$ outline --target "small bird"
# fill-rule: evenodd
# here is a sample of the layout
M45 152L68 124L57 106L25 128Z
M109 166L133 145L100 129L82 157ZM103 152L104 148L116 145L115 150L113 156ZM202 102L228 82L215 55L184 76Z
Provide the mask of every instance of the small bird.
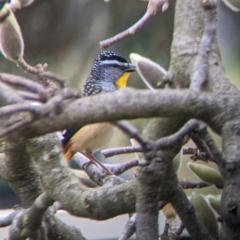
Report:
M94 64L88 77L85 83L83 92L84 96L92 96L98 94L115 91L121 88L126 87L127 81L131 72L135 71L136 67L132 64L127 62L122 56L115 52L111 51L102 51L97 57L94 62ZM81 128L75 128L63 131L62 143L66 159L70 161L76 152L80 152L86 156L94 162L102 166L105 170L109 172L103 165L93 158L92 154L96 151L104 147L110 140L113 134L113 125L107 122L97 123L87 125Z

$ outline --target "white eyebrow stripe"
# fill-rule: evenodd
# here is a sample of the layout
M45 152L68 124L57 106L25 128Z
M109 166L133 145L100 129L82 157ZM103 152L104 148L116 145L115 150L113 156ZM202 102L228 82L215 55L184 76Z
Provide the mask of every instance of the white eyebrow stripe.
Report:
M120 62L116 60L103 60L105 61L101 61L100 64L103 65L113 65L114 64L120 66L127 66L130 64L126 63Z

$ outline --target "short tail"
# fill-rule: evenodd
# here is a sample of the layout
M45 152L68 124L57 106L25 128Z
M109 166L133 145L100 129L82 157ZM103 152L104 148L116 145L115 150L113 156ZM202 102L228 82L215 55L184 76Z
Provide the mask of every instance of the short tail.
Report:
M69 163L70 159L71 160L75 153L76 152L72 151L71 147L71 143L67 143L67 144L63 146L64 153L65 157Z
M70 161L76 152L75 152L72 150L71 139L74 134L79 130L79 128L76 128L72 129L64 130L62 134L62 138L61 140L62 144L66 159L69 161Z

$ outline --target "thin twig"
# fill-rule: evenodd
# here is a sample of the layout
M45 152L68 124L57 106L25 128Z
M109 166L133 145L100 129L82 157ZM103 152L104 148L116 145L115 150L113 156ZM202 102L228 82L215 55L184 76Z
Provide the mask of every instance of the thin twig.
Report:
M201 123L199 128L197 132L193 133L190 134L190 135L192 139L199 149L200 153L200 154L195 157L198 159L205 160L205 159L210 160L214 162L219 166L221 166L222 161L222 157L221 152L216 145L210 134L209 134L207 130L207 126L203 123ZM195 160L197 160L196 159L192 159Z
M132 215L127 222L121 235L118 239L119 240L126 240L128 239L135 233L136 229L136 213Z
M56 74L52 72L48 72L50 71L46 72L42 72L41 71L40 76L45 77L52 80L60 85L61 88L64 88L66 84L65 85L66 81L63 77L60 77L62 76Z
M46 102L49 97L46 91L42 85L38 83L31 80L27 79L26 78L10 74L5 73L1 73L0 76L0 81L1 81L9 85L10 85L23 88L26 89L31 92L38 94L41 101Z
M87 173L90 179L97 184L101 186L110 186L123 183L125 180L112 174L113 175L106 174L106 170L101 167L101 165L97 164L96 164L93 162L88 158L86 156L79 153L76 153L73 158L74 162Z
M116 35L115 36L102 41L99 43L101 48L107 48L111 46L113 44L120 41L125 38L131 35L133 35L145 25L161 8L164 13L167 9L168 9L170 0L149 0L149 1L146 13L132 26L126 30Z
M164 240L169 239L168 234L168 233L170 226L168 221L166 219L165 222L163 233L161 235L161 239Z
M36 76L39 80L44 86L47 90L47 94L50 96L53 96L58 89L58 88L55 83L54 83L47 78L48 77L43 76L43 75L47 68L47 64L46 63L42 65L43 64L38 64L37 66L33 67L26 62L23 58L20 59L16 61L17 66L24 70L25 71Z
M99 43L101 48L104 49L108 48L109 47L115 43L120 41L129 36L133 35L139 30L149 21L152 16L148 11L147 11L139 21L137 22L132 26L126 30L112 37L102 41Z
M197 182L192 182L185 179L179 179L179 182L182 188L185 189L189 189L202 188L210 186L210 185L206 183L201 181Z
M185 228L185 226L182 222L176 232L176 235L180 236Z
M141 135L142 134L139 134L137 129L127 122L125 121L118 121L112 124L114 124L115 125L131 138L133 138L137 140L142 147L144 151L148 151L149 145Z
M213 160L212 159L209 154L210 153L202 152L198 151L197 153L191 156L190 155L190 159L194 161L201 160L205 162L208 162L209 160Z
M180 226L176 229L174 229L170 231L169 232L169 236L171 240L178 240L180 236L185 228L184 224L181 222Z
M123 147L107 149L102 150L101 152L104 156L106 158L121 154L133 153L138 152L142 152L142 148L140 147L124 146L126 147Z
M184 137L192 131L194 130L198 127L199 123L197 120L193 119L189 121L180 129L180 130L173 134L169 136L162 138L157 141L156 142L156 146L158 149L164 147L169 146L173 144L177 141L178 141Z
M194 132L190 133L189 134L192 140L197 147L197 149L201 152L209 152L207 147L205 143L202 138L200 138L197 132L192 133Z
M0 129L0 137L3 137L25 126L29 123L40 119L46 116L47 114L51 112L55 112L56 114L60 114L62 110L61 105L62 101L67 99L80 97L79 96L79 94L67 88L65 88L61 90L61 92L57 95L56 95L49 100L45 104L35 103L27 103L8 105L4 107L0 108L0 116L9 115L15 113L27 112L31 112L31 115L26 115L22 117L20 115L20 118L9 119L6 123L4 128Z
M25 71L29 73L37 76L46 70L47 66L47 64L42 65L40 64L39 64L35 67L33 67L27 63L24 59L19 59L16 63L18 66L19 67Z
M118 127L131 138L133 138L137 140L140 144L141 145L144 152L148 152L148 153L145 157L147 161L142 164L145 165L149 163L148 159L152 159L156 154L156 151L161 148L165 147L170 146L183 138L192 131L196 129L199 125L199 121L194 119L193 119L189 121L188 121L179 131L169 136L165 137L162 138L155 142L147 141L143 138L133 126L125 122L121 121L119 121L115 123L114 124ZM151 149L152 151L149 150Z
M17 91L17 92L23 99L28 100L40 102L46 102L42 100L39 95L32 93L24 91L18 90Z
M23 102L25 103L21 103L10 105L5 106L0 108L0 117L7 116L5 115L10 115L15 113L24 112L31 112L35 114L40 110L41 106L41 104L35 103Z
M137 214L135 212L129 219L126 224L122 233L118 240L126 240L128 239L135 233L136 229L136 218ZM164 201L160 201L162 202L159 202L158 207L159 207L159 211L168 203Z
M75 99L80 97L79 93L72 90L68 88L63 88L60 93L52 97L47 103L43 105L41 111L42 115L40 116L44 116L52 111L53 111L59 114L62 110L61 108L61 104L63 100L71 99L71 98Z
M145 25L151 18L153 16L154 16L161 8L163 12L167 10L168 9L170 0L149 0L149 1L146 13L144 14L142 18L138 20L135 24L126 30L108 39L104 40L99 43L101 48L107 48L113 44L131 35L133 35Z
M200 135L200 132L203 130L198 129L198 131L194 132L192 132L189 134L193 142L194 142L198 149L198 152L192 156L192 160L196 160L199 159L205 161L211 160L211 154L209 149L205 142ZM201 125L201 129L206 128L206 126L202 127ZM202 154L203 153L205 154Z
M18 130L23 127L24 127L31 122L32 122L32 119L27 117L25 118L20 121L15 122L15 123L10 125L10 126L5 127L4 129L0 128L0 138L12 133L17 130ZM5 125L8 125L8 121L7 124Z
M127 162L116 164L104 164L104 166L108 168L110 172L111 172L115 175L119 175L128 170L139 165L139 163L138 159L134 159L132 160L131 160Z
M184 147L182 149L182 154L185 155L193 155L189 157L191 158L191 159L195 161L197 160L201 160L207 162L205 161L212 160L209 152L200 151L198 148ZM194 135L192 135L193 137L194 139ZM196 141L196 138L195 139Z
M215 162L218 166L221 166L222 162L222 156L221 152L216 145L215 142L209 133L208 133L207 129L202 129L199 133L200 137L203 139L209 150L211 155L211 160Z
M198 152L198 148L187 147L183 147L182 150L182 154L185 155L189 155L196 154Z

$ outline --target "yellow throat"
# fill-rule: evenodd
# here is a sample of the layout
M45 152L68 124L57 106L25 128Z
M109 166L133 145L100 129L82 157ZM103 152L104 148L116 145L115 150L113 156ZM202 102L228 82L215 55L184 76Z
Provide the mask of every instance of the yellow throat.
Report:
M125 73L118 79L116 83L118 88L118 89L126 87L127 83L130 73L127 72Z

